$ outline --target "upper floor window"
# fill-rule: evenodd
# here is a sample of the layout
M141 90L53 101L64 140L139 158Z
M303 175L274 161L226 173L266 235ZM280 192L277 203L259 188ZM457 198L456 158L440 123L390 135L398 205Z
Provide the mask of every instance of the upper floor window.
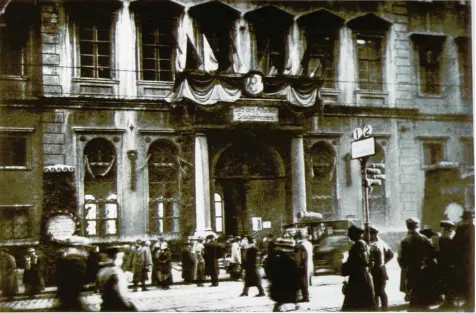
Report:
M322 10L300 17L298 20L299 25L304 28L306 43L306 50L301 65L303 70L303 74L312 78L322 70L323 87L328 88L335 88L337 73L337 62L339 54L339 49L337 49L338 41L338 31L343 23L343 19L334 14L326 10Z
M85 235L92 236L117 235L119 232L119 216L117 194L117 173L116 150L113 144L105 138L95 138L86 144L83 154L85 170L84 183L84 211L83 215L84 221Z
M101 18L96 18L82 19L79 24L80 73L81 77L98 78L112 78L112 45L111 22L111 18L105 16Z
M470 166L474 167L474 149L473 140L468 138L465 138L461 140L463 145L463 164L466 166Z
M167 233L177 233L179 230L179 207L177 153L177 148L170 142L163 140L157 140L151 144L148 153L149 194L149 228L148 230L150 234Z
M472 51L471 40L467 37L460 37L455 39L458 49L458 56L460 84L460 88L463 99L472 99Z
M4 131L0 129L0 169L24 169L30 167L31 163L30 142L30 136L26 133L34 130L17 130L15 131L7 129Z
M438 163L445 160L445 146L444 142L438 141L425 141L422 143L423 151L423 166L430 166Z
M212 1L194 6L189 9L190 16L194 18L195 24L198 31L197 36L197 41L204 59L213 59L218 65L218 71L223 71L227 70L231 67L232 63L233 29L233 23L239 16L239 12L233 8L221 2L216 1ZM211 52L207 48L211 48ZM214 55L206 55L211 53Z
M215 231L217 232L221 232L223 231L224 217L223 215L224 205L222 198L219 193L215 193L214 196L214 203L215 223Z
M4 15L0 15L0 75L7 75L22 76L26 74L26 54L31 22L33 18L28 7L23 4L11 4L6 7Z
M173 53L175 46L174 30L175 28L175 19L169 19L161 18L157 19L142 20L141 29L141 57L140 61L141 67L141 79L152 81L173 81Z
M0 209L0 240L23 239L30 237L29 230L29 215L28 208L24 207L9 206L3 207L3 205Z
M356 53L357 76L359 89L366 90L384 91L384 85L385 46L385 34L391 24L385 20L371 13L368 14L352 20L348 22L348 26L353 30Z
M424 94L437 95L441 94L441 57L443 46L444 36L434 36L414 34L412 35L417 51L419 68L420 92Z
M287 37L292 21L291 15L273 6L267 6L245 14L245 18L251 22L252 26L251 30L254 38L254 51L256 59L254 61L255 65L254 68L260 70L266 75L274 75L278 73L283 73L286 61L285 57Z

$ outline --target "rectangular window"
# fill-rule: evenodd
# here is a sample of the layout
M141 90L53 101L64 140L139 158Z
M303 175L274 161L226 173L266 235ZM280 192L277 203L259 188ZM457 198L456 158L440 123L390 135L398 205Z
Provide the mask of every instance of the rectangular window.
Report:
M463 143L463 162L465 166L474 166L474 146L472 141L468 140L464 140Z
M85 228L87 236L112 235L118 234L118 208L116 200L109 200L104 201L98 200L86 200L84 216L85 216Z
M335 49L336 37L333 33L316 31L307 35L308 46L307 67L305 64L305 74L308 76L314 76L318 72L322 70L321 68L324 66L323 78L324 82L323 87L328 88L335 88L335 78L336 74L335 67Z
M445 157L445 150L444 143L438 142L424 142L423 145L423 162L424 166L430 166L439 163L440 161L444 161Z
M286 43L284 32L280 32L278 28L272 30L268 27L259 24L256 25L254 30L256 38L256 44L257 60L260 70L266 75L275 75L284 71L284 65L285 41Z
M27 133L34 132L34 128L4 128L0 130L0 169L25 169L31 167L31 135Z
M103 16L100 18L84 18L80 20L79 27L80 77L99 78L112 78L112 56L111 52L112 48L111 19L110 17Z
M383 67L382 48L383 38L380 36L358 34L356 39L358 70L358 76L359 88L363 90L383 90Z
M472 99L472 56L471 41L467 38L457 38L456 43L457 41L458 51L459 71L461 94L463 99Z
M24 239L29 237L29 219L28 208L6 207L2 207L0 210L0 240L20 239Z
M5 25L0 25L0 75L9 75L20 76L24 75L23 67L25 56L25 42L18 42L15 38L14 34L15 30Z
M419 78L420 92L429 95L441 95L441 61L444 37L445 36L434 36L415 34L411 34L417 49Z
M175 40L173 32L175 23L174 19L162 19L156 19L153 23L148 20L143 21L142 28L141 56L142 72L142 79L152 81L173 81L173 53L175 45Z

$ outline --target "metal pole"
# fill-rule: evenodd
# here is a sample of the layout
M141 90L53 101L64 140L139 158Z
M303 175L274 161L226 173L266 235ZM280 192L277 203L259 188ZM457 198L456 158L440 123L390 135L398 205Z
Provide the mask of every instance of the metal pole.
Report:
M365 219L364 223L365 229L365 233L364 240L368 243L370 243L369 219L369 190L370 186L368 185L367 174L366 170L368 157L365 157L360 159L361 163L362 181L363 195L364 213Z

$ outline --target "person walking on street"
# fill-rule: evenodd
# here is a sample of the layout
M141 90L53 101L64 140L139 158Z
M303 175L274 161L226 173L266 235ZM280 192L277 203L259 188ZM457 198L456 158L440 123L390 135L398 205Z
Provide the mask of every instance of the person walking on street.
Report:
M434 257L434 247L430 239L423 235L418 231L420 221L416 218L410 218L406 220L408 232L401 242L399 248L397 260L402 270L407 271L407 286L409 293L410 308L418 310L426 309L427 304L425 300L427 297L426 292L427 283L425 280L425 274L424 270L426 266L425 263Z
M101 311L138 311L129 298L128 284L126 276L121 267L124 259L124 253L119 247L110 247L107 251L109 261L108 265L100 270L98 274L98 282L100 287L101 299L102 297Z
M16 274L16 263L15 259L9 252L6 248L0 248L0 277L2 296L8 300L12 300L18 291L18 286Z
M230 272L230 276L233 280L238 281L242 275L242 265L241 250L239 242L240 238L239 237L235 237L232 239L231 250Z
M437 260L440 274L441 274L441 291L444 296L444 308L450 308L454 306L456 287L455 256L455 250L453 240L455 233L455 224L450 220L445 220L440 222L440 226L443 230L442 235L439 240L439 248Z
M474 248L475 232L475 227L473 222L474 216L474 212L468 211L463 211L462 220L457 226L453 240L455 249L456 266L455 266L460 295L464 298L466 310L474 311L475 307L475 283L474 279L475 273L475 252Z
M259 273L258 264L258 257L259 259L258 251L255 245L254 238L249 235L247 242L249 243L245 252L246 260L243 265L245 271L244 288L242 294L239 296L248 296L249 287L256 286L259 292L255 297L260 297L265 296L265 293L261 283L261 278Z
M172 272L172 257L171 252L166 241L163 241L160 248L157 252L156 261L155 267L157 272L156 273L157 277L156 277L159 287L163 289L169 289L169 286L173 283Z
M204 286L205 278L205 263L204 252L205 248L203 242L203 238L201 237L200 236L194 244L192 249L196 259L196 264L194 277L196 277L197 288L198 287L202 287Z
M134 292L138 291L138 286L139 282L141 283L142 291L147 291L146 284L147 279L148 281L148 272L150 271L152 263L152 259L150 250L146 248L144 242L140 239L136 241L136 245L135 249L132 254L130 268L133 274Z
M194 275L194 271L196 264L196 260L195 256L193 252L193 243L191 242L187 242L189 243L185 244L182 250L181 256L182 268L182 277L184 281L186 284L190 284L195 280Z
M393 259L394 254L390 247L378 236L378 231L375 227L370 227L370 254L372 262L371 272L373 280L375 295L375 299L376 307L378 308L381 302L382 311L386 311L388 308L388 297L385 290L386 286L386 281L389 279L387 274L386 265L389 261Z
M27 250L27 254L25 258L25 268L24 273L23 282L25 286L25 293L31 297L36 297L34 296L44 290L43 265L43 261L41 257L37 254L35 248L30 248Z
M342 276L349 276L345 293L344 304L343 302L342 311L375 311L376 309L374 288L371 274L369 269L370 265L370 251L369 247L362 238L364 231L362 228L353 225L348 228L348 236L354 243L350 249L347 261L342 266Z
M309 295L309 279L308 260L309 256L308 255L307 250L303 244L303 234L299 232L295 237L296 244L294 247L295 258L297 269L297 275L296 279L298 280L298 289L300 289L302 294L302 302L310 302Z
M309 235L305 234L302 234L302 244L306 250L307 254L307 264L308 282L309 286L312 286L312 278L314 274L313 250L313 246L311 242L307 239L309 239Z
M205 271L206 275L211 277L211 287L215 287L219 284L218 280L219 270L218 260L220 257L221 252L221 248L217 244L215 235L211 234L206 237L207 242L206 242L204 251L205 267Z

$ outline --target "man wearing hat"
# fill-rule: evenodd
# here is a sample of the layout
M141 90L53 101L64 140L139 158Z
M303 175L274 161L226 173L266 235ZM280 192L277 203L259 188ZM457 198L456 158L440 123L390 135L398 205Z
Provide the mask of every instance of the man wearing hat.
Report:
M409 297L410 305L412 309L418 309L425 310L427 305L426 300L427 299L426 292L427 282L421 265L424 264L425 259L432 259L435 254L435 250L431 240L418 231L420 221L416 218L410 218L406 220L406 224L408 231L406 235L402 240L399 247L398 257L397 260L402 270L401 290L407 293L407 297ZM406 280L406 288L402 288L404 284Z
M152 264L152 259L150 249L147 248L142 240L138 239L136 242L135 250L132 253L130 268L133 274L134 292L138 291L138 283L141 282L142 291L147 291L146 284L145 284L148 279L148 272L150 272Z
M216 242L216 238L214 234L211 234L206 237L206 241L204 250L205 268L205 274L211 277L211 287L217 287L219 283L218 281L219 269L218 259L220 258L221 254L221 249Z
M23 282L25 286L25 291L28 296L33 297L40 292L44 290L43 265L43 261L40 257L36 252L35 248L29 248L25 257L25 269L24 273Z
M129 299L128 282L125 274L121 267L124 259L124 252L118 247L111 247L107 249L107 253L109 260L108 264L99 271L98 276L98 281L102 298L101 311L137 311Z
M440 222L440 226L442 229L442 235L439 239L439 250L437 259L438 261L439 272L441 273L441 292L443 293L445 300L444 306L448 308L454 305L456 283L455 276L455 261L454 252L455 252L453 240L455 232L455 224L450 220L444 220Z
M294 238L296 242L294 249L297 271L298 289L300 289L302 294L302 302L310 302L309 295L309 285L308 262L308 254L306 249L302 242L303 242L303 234L299 231Z
M389 245L382 240L378 235L379 231L374 227L370 226L369 228L370 234L370 252L372 263L371 272L373 280L375 293L375 298L376 306L378 307L381 299L381 306L384 311L388 308L388 298L385 289L388 278L386 267L386 264L395 256Z
M474 311L475 305L474 299L475 285L474 277L475 263L474 264L475 256L474 244L475 234L475 229L473 221L474 216L474 212L468 211L463 211L462 220L456 229L455 235L453 240L455 249L457 283L459 288L459 292L465 299L465 305L468 310Z

